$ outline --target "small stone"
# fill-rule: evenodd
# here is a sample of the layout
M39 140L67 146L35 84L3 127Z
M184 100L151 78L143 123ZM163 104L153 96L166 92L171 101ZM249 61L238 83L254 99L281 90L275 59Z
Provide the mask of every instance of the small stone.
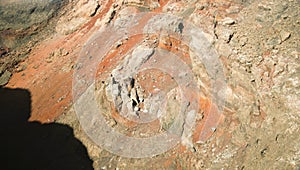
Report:
M23 71L27 68L27 64L24 64L22 65L18 67L17 67L16 71L19 72Z
M113 127L117 125L117 122L113 119L109 121L108 124L110 127Z
M39 65L34 65L33 67L34 69L38 69Z
M3 55L7 54L8 50L1 47L0 48L0 57L5 56Z
M260 116L260 112L258 108L254 108L252 112L250 113L255 116Z
M227 17L222 20L223 25L232 25L236 23L237 22L233 19L229 17Z
M56 52L54 55L54 57L56 57L65 56L69 54L69 53L66 49L62 48L61 48L57 51Z
M234 32L233 31L228 29L224 29L223 31L218 34L220 39L221 39L227 43L229 43L231 40L234 34Z
M285 14L281 16L283 17L281 18L285 19L289 18L289 16Z
M7 84L12 74L10 74L12 73L6 70L1 76L0 79L0 86L3 86Z
M65 56L69 54L69 52L68 51L64 51L63 54L63 56Z
M209 6L209 4L207 3L197 3L196 5L196 9L199 10L203 10Z
M260 114L260 112L253 112L251 113L255 116L259 116Z
M113 5L113 8L117 8L118 6L117 2L116 4L115 2Z
M51 58L46 58L46 60L44 60L48 63L51 63L53 59Z
M122 41L118 41L116 44L115 48L117 48L123 45L123 42Z
M263 10L266 11L270 11L272 8L264 4L260 4L259 3L258 8Z
M238 13L240 11L240 7L236 6L230 6L227 10L226 8L226 12L230 14Z
M281 42L283 42L290 38L291 37L291 33L288 32L283 30L283 31L280 32Z

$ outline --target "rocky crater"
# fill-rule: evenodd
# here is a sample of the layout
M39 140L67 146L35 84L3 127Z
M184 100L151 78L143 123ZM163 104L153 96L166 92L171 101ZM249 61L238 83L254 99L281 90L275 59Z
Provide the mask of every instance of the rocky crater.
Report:
M165 0L84 0L74 1L44 0L38 1L0 0L0 86L4 88L23 88L31 93L30 116L27 121L45 124L58 123L71 127L74 135L86 148L89 157L93 162L93 169L300 169L300 117L299 113L300 99L300 43L300 2L296 0L196 0L189 1ZM137 159L115 154L122 149L128 153L138 153L155 151L164 148L165 141L157 142L149 139L165 132L173 132L180 135L174 146L159 154ZM129 138L113 138L96 127L113 129L113 133L124 135ZM139 138L145 142L123 148L119 145L133 138ZM77 108L76 104L92 93L94 105L89 101ZM99 125L99 115L104 119L105 126ZM95 139L106 141L104 145L99 145ZM96 105L99 113L94 110L87 112ZM146 145L147 138L151 142L156 145ZM193 36L186 38L187 30L193 30L188 34ZM106 146L118 146L109 151ZM191 29L188 24L198 29Z

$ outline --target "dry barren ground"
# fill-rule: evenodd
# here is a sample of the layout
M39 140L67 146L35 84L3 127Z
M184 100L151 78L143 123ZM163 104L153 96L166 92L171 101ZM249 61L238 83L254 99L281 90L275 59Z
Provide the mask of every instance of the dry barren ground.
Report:
M99 1L92 0L66 1L59 3L55 1L27 2L21 10L17 1L0 1L0 82L3 87L28 89L31 94L31 115L28 121L38 121L46 124L55 122L68 125L74 129L74 134L86 147L95 169L300 169L300 45L300 0L203 0L182 1L172 0L117 0ZM222 111L218 110L211 91L211 78L203 63L194 59L194 55L188 52L190 47L179 38L175 39L168 35L139 35L127 37L109 47L103 59L97 66L95 86L97 99L108 124L120 132L129 136L146 138L159 133L168 128L178 110L178 93L175 88L178 84L173 77L155 69L140 72L132 77L129 76L131 67L138 67L146 62L138 56L135 56L131 49L161 49L175 54L190 67L200 90L198 96L190 95L198 92L189 89L184 91L191 100L197 98L199 105L195 115L195 126L190 127L183 125L182 140L175 147L161 154L146 158L126 158L110 152L99 146L85 133L76 115L72 93L75 74L80 67L76 61L86 53L86 60L94 61L92 57L97 57L97 48L88 47L91 38L97 36L98 30L108 28L112 25L123 25L117 21L131 14L143 12L171 14L191 23L204 32L207 42L216 52L222 67L226 84L226 91L225 105ZM163 100L167 100L166 109L172 114L144 125L127 119L120 113L124 108L126 112L143 113L149 104L153 106ZM147 100L154 94L158 94L157 89L168 95L167 99ZM117 32L96 39L100 44L117 34ZM119 77L121 70L131 78L125 80ZM114 92L110 91L118 82L121 86ZM139 23L147 23L150 17L145 16ZM181 34L185 27L178 27L177 33ZM123 104L125 100L130 100L130 107ZM120 94L130 92L127 97ZM149 54L156 62L155 55ZM16 18L13 23L11 17Z

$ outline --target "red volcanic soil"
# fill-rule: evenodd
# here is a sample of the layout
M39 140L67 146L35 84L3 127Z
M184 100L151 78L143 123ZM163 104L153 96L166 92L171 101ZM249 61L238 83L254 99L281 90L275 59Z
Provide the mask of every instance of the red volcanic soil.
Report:
M16 87L29 89L32 95L32 109L30 121L38 121L43 123L52 122L62 114L68 111L68 110L72 104L72 82L73 70L76 60L80 53L82 46L99 27L95 26L95 23L100 19L102 19L112 6L112 1L108 1L105 6L97 15L92 18L78 30L68 35L55 35L43 41L33 48L28 58L21 64L26 64L27 68L21 72L15 73L7 85L7 87L15 88ZM204 121L198 122L194 136L194 141L196 142L200 139L204 141L208 139L213 133L210 127L216 127L218 123L222 120L222 116L216 112L215 106L206 97L202 96L200 100L200 110L204 110ZM100 63L98 72L105 72L109 73L116 65L122 55L116 55L119 54L126 54L131 48L142 40L143 36L133 36L119 48L116 49L106 56L102 63ZM189 64L191 63L189 56L187 46L182 45L180 41L169 37L158 44L159 47L170 51L182 57L182 60ZM115 113L111 115L124 124L132 126L132 124ZM154 12L161 12L164 5L166 5L168 1L160 1L160 7L154 10ZM146 88L146 84L149 87L157 86L158 84L151 84L141 82ZM102 74L102 76L109 76L106 74ZM144 17L146 22L148 17ZM205 132L200 135L201 131ZM178 49L184 49L181 51ZM163 75L157 75L158 77Z
M97 20L103 18L112 5L112 1L110 0L100 12L78 30L68 35L55 35L41 42L34 48L32 50L30 54L23 64L27 64L27 68L24 71L13 74L12 78L6 86L14 88L18 87L21 88L29 89L32 95L32 109L30 121L39 121L44 123L49 122L53 122L56 118L69 109L69 108L72 103L72 81L73 71L72 69L80 52L82 46L92 34L98 28L95 24ZM57 55L54 53L60 53Z

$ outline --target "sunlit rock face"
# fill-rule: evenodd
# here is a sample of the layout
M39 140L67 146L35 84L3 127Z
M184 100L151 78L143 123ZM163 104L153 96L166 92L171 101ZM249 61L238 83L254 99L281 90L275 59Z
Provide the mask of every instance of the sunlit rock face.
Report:
M32 95L32 109L30 121L39 121L45 123L57 122L67 124L74 129L74 134L86 147L95 169L300 169L300 60L300 39L299 0L121 0L0 0L0 86L28 89ZM159 155L141 159L127 159L98 145L85 133L72 97L74 72L81 70L90 71L91 67L81 67L84 62L98 66L94 74L95 86L88 94L95 97L95 101L101 113L104 118L103 122L117 132L131 137L148 139L153 136L170 131L172 127L180 127L180 140L174 148ZM226 84L224 89L214 97L211 92L215 83L208 64L214 64L209 56L205 62L197 58L209 53L206 49L214 49L218 54L216 58L221 64ZM133 27L134 20L129 15L151 12L157 14L168 14L181 20L161 17L156 18L148 16L138 21L142 24L149 23L147 27ZM183 43L182 38L188 27L183 21L190 23L202 31L206 41L200 41L196 30L192 43ZM121 148L130 153L158 150L163 146L164 140L154 142L157 148L131 144ZM118 37L115 42L108 40L120 34L122 27L133 26L127 32L143 29L143 35ZM213 99L221 96L226 92L224 111L218 116ZM184 110L192 105L182 99L192 99L199 91L199 109ZM192 86L185 86L190 78L186 75L192 75L199 89L190 90ZM95 136L108 141L110 136L92 132ZM175 69L168 72L161 70L168 68L175 65ZM193 74L185 74L184 68L189 68ZM107 33L96 38L101 29ZM197 55L190 47L201 49ZM82 110L91 108L88 101ZM180 34L177 36L170 36L169 31ZM161 69L153 69L149 66L157 66ZM93 121L86 121L88 125L93 125ZM183 62L189 67L181 67ZM158 34L159 29L166 32ZM82 63L77 61L81 55ZM106 50L107 54L99 55ZM209 140L198 140L204 137ZM173 70L175 74L167 74ZM128 142L116 142L122 144Z

